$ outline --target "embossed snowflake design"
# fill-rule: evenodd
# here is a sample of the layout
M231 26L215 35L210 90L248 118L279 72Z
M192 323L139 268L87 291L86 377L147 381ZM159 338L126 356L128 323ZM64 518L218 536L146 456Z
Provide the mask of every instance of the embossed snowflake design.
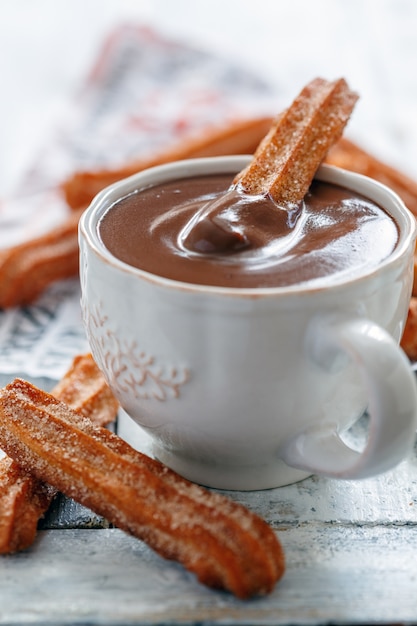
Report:
M91 348L99 366L105 371L112 372L113 379L112 385L117 387L122 393L131 393L135 398L148 399L152 398L161 401L179 397L181 388L189 379L189 368L159 365L154 357L139 348L136 342L117 338L108 325L108 317L100 311L101 307L97 306L88 314L84 308L84 315Z

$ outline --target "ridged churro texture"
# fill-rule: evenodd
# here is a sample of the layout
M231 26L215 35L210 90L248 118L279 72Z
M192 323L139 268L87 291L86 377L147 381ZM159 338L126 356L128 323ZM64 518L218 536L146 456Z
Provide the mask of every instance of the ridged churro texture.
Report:
M0 252L0 308L8 308L21 305L26 305L34 301L49 285L55 281L77 275L79 266L78 229L78 223L81 211L73 211L65 223L38 237L29 240Z
M242 506L217 493L211 492L187 481L160 463L134 450L123 440L106 429L99 427L50 395L24 381L17 379L0 392L0 446L22 467L38 479L50 485L101 515L120 528L143 540L165 558L178 560L203 583L212 587L229 590L241 599L270 592L284 572L284 555L276 535L262 519Z
M252 154L269 129L272 121L271 117L263 117L232 121L225 125L206 129L197 135L186 138L151 157L134 160L119 168L103 170L76 172L62 183L62 188L66 201L71 208L77 209L86 207L100 190L111 184L145 169L166 163L191 158L207 157L238 154Z
M106 426L115 420L119 408L119 404L107 384L101 371L97 366L90 353L75 356L70 367L61 380L56 384L51 393L54 397L93 421L96 425Z
M342 137L330 150L325 160L326 163L364 175L374 179L386 185L399 195L409 210L417 217L417 182L401 172L377 158L347 138Z
M329 150L341 136L358 98L357 94L350 90L345 80L341 79L331 82L318 78L306 85L290 106L278 116L268 133L259 145L249 166L235 178L234 182L246 193L253 195L269 193L278 204L299 204L305 196L317 170Z
M48 509L57 490L32 475L9 457L5 457L0 460L0 554L6 554L26 549L32 544L36 536L38 523ZM90 354L76 356L67 372L51 393L94 422L103 426L115 420L119 405L106 383L102 374Z
M26 549L32 544L36 536L38 521L44 515L56 493L55 489L39 480L21 468L14 460L7 456L0 459L0 554L7 554Z

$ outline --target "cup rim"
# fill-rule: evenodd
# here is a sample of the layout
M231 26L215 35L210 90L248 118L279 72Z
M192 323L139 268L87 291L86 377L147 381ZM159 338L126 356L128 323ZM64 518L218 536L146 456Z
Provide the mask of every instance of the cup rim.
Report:
M179 178L185 178L204 174L237 173L250 162L251 155L226 156L195 158L172 162L148 168L112 184L98 193L83 213L79 222L79 240L84 239L89 247L106 263L121 271L162 287L194 293L205 293L240 296L257 296L308 293L326 290L329 286L334 287L360 282L396 264L410 248L417 235L417 221L396 192L380 182L363 175L322 163L314 177L322 181L337 184L362 195L383 207L396 222L399 229L399 239L395 248L377 267L352 276L343 276L333 279L329 285L299 284L284 286L247 288L237 287L228 287L185 282L168 278L131 266L114 256L104 245L99 236L98 223L110 206L133 191Z

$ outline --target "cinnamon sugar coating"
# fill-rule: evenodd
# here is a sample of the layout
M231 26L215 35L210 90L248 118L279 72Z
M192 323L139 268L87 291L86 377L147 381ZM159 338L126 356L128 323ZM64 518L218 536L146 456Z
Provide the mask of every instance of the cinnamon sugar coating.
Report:
M289 108L280 114L272 125L270 130L258 147L250 164L235 178L234 183L249 195L268 194L280 205L299 204L306 194L316 172L331 146L340 138L357 100L358 96L350 90L345 80L341 79L331 82L318 78L306 85Z
M36 535L38 521L44 514L56 493L55 489L43 483L24 470L13 460L7 456L0 459L0 554L5 554L27 549L33 542Z
M90 419L97 425L106 426L115 420L119 406L118 402L106 382L102 373L97 366L91 354L76 355L71 365L67 372L51 391L53 396Z
M133 160L117 168L102 170L80 171L75 173L62 183L62 188L67 204L73 209L86 208L97 193L109 185L145 169L166 163L185 159L240 154L252 154L269 129L273 119L268 117L232 120L223 126L206 128L195 136L187 137L157 154L147 158Z
M5 308L24 305L31 303L53 282L62 279L69 278L78 274L79 262L79 254L77 230L81 211L75 211L70 214L65 223L38 237L29 240L0 252L0 308Z
M57 492L55 488L36 478L8 456L0 460L0 554L6 554L26 549L32 544L36 536L38 521L45 514ZM52 392L56 398L66 401L72 408L88 418L103 426L115 420L118 408L118 404L107 385L102 374L90 354L76 356L67 372Z
M242 506L217 493L208 491L182 478L162 464L134 450L124 440L105 429L96 425L50 395L23 381L17 379L1 391L0 398L0 445L23 468L31 472L37 479L49 484L101 515L120 528L143 540L165 558L178 560L203 583L212 587L229 590L241 599L270 592L284 572L284 555L276 535L262 519Z

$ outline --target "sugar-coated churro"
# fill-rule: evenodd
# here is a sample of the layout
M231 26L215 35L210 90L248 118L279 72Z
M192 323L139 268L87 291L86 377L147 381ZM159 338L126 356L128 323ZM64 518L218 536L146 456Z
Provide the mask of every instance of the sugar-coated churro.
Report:
M205 129L195 137L185 138L173 146L150 157L132 161L118 168L104 170L77 172L63 182L62 187L68 205L74 209L85 208L99 191L111 184L145 169L170 162L192 158L238 154L252 154L271 126L271 118L263 117L231 122L223 126Z
M377 158L367 151L350 140L342 137L330 150L325 160L326 163L370 177L384 184L397 193L411 212L417 217L417 182L400 171ZM402 347L411 360L417 360L417 303L412 299L410 305L402 342ZM413 296L417 297L417 251L414 256L414 269Z
M0 459L0 554L6 554L25 549L31 545L35 538L39 519L44 515L56 494L56 489L39 480L22 468L13 460L7 456ZM90 354L76 356L70 368L52 392L56 397L66 401L71 407L96 423L102 425L112 422L117 414L118 404L107 385L101 373Z
M242 506L217 493L208 491L182 478L162 464L134 450L122 439L104 428L99 427L50 395L22 380L15 380L0 392L0 444L17 463L35 476L103 516L120 528L145 541L165 558L177 560L197 576L200 582L215 588L227 589L242 598L270 592L284 571L284 558L281 546L275 534L263 520Z
M44 515L56 493L55 489L44 483L22 469L14 460L7 456L0 459L0 554L7 554L25 549L31 545L35 538L39 519Z
M417 361L417 297L412 297L410 303L404 331L401 341L401 346L411 361Z
M44 289L54 281L70 277L78 274L79 255L77 231L80 212L76 211L70 214L65 223L38 237L0 252L0 308L4 308L28 304L34 300L42 293Z
M114 421L118 411L119 405L92 357L91 354L75 356L69 369L63 377L50 392L53 396L92 420L95 424L103 426L107 425Z
M305 196L319 166L330 148L340 137L348 121L358 96L351 91L344 79L331 82L318 78L309 83L300 93L288 109L281 113L257 149L249 166L237 175L234 182L245 193L255 195L269 193L278 204L299 204Z
M417 216L417 182L395 168L377 158L350 140L342 137L330 150L325 160L326 163L362 174L370 177L384 184L393 190L400 196L407 207L413 214Z

